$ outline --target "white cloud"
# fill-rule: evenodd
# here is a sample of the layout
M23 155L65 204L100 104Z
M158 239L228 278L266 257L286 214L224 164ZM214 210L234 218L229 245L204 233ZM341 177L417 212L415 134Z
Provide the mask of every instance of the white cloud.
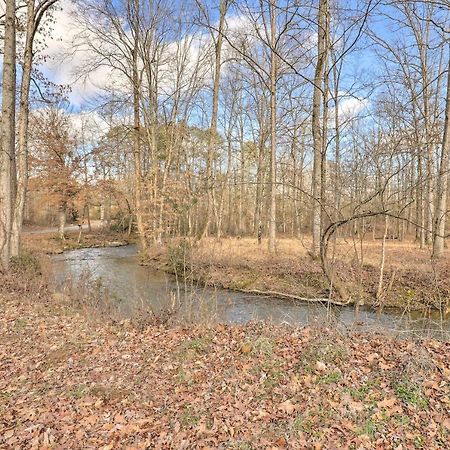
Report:
M79 71L80 67L87 65L96 57L91 48L94 44L98 48L104 49L105 53L110 53L117 57L117 51L108 43L100 39L91 32L85 30L75 19L76 8L71 0L61 0L61 9L54 14L55 23L53 27L51 39L47 38L46 47L42 52L45 57L45 61L40 67L44 74L56 83L70 86L71 90L69 99L73 105L78 106L93 99L105 89L114 85L115 92L129 92L129 81L124 73L107 66L100 66L88 73L81 75ZM164 92L170 95L174 90L177 76L177 69L183 61L183 82L186 86L197 67L197 63L204 55L211 43L209 35L186 35L182 39L167 44L164 53L164 62L160 62L159 72L160 76L159 88ZM73 46L81 32L89 39L91 45ZM202 66L201 78L206 79L210 74L207 67Z
M74 18L75 6L71 0L63 0L59 3L60 7L53 15L54 19L50 38L38 34L38 39L45 39L45 47L41 52L44 62L40 64L39 68L52 82L70 87L69 100L74 106L78 106L93 98L112 81L111 69L103 66L95 69L87 77L76 73L80 66L88 61L91 55L87 48L74 48L74 42L81 31L80 25L75 22Z
M75 133L81 137L83 134L85 140L93 142L97 140L102 136L109 130L109 126L105 119L99 115L96 111L84 111L86 112L72 113L68 113Z
M347 120L355 117L363 110L368 106L369 100L367 99L361 99L354 97L347 97L339 102L339 114L342 120Z

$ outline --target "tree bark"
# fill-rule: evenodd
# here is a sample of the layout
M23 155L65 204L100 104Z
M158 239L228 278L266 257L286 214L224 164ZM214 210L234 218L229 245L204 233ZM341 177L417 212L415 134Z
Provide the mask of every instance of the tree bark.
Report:
M432 257L437 258L442 257L444 250L445 223L447 208L447 195L449 162L450 144L450 62L447 73L447 84L446 107L445 114L444 131L442 144L441 157L439 172L437 183L437 196L435 220L435 224L434 228L435 232Z
M228 0L220 0L220 13L217 39L215 47L215 61L213 91L212 107L211 124L209 132L207 151L207 166L206 170L207 186L207 192L208 196L207 203L206 219L204 228L200 240L208 235L214 203L213 161L216 140L218 115L219 96L221 69L221 60L223 40L223 34L225 23L225 18L228 5Z
M61 206L58 213L58 235L60 240L65 240L65 236L64 232L66 221L66 209L65 205L61 205Z
M312 127L314 153L313 164L312 195L312 214L313 218L312 229L313 241L311 253L316 258L319 254L320 250L321 228L321 221L322 201L321 197L323 180L322 179L323 143L322 130L321 119L321 107L323 95L323 89L322 89L327 56L326 45L326 16L328 8L328 0L320 0L318 14L318 56L315 70L313 94Z
M1 134L0 186L0 261L2 269L7 270L9 266L11 254L11 234L13 203L13 183L15 183L15 175L12 169L14 166L13 161L15 157L15 105L16 83L16 45L15 0L6 0L4 36L3 69L2 107Z
M271 0L270 7L271 41L271 62L270 85L270 100L271 122L271 132L270 187L269 229L269 253L274 254L276 251L276 163L277 129L277 107L276 92L277 70L277 60L275 48L276 42L276 0Z
M135 196L136 220L142 251L146 254L148 247L143 217L142 188L143 181L142 179L140 133L140 81L138 63L139 29L138 19L139 17L139 0L134 0L133 44L132 57L133 103L133 152L134 162L135 184Z
M14 208L12 220L11 241L11 256L19 256L20 251L21 235L28 183L28 135L29 113L29 99L31 78L33 61L33 45L36 32L46 11L59 0L45 0L40 3L36 11L35 0L29 0L27 3L27 25L24 50L22 75L20 93L20 106L18 120L17 170L17 182L14 203Z

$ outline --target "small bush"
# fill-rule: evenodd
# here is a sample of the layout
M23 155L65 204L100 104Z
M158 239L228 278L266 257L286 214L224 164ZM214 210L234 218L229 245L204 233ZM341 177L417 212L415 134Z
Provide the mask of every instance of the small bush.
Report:
M29 253L22 253L20 256L11 258L11 271L15 274L33 276L41 275L41 265L39 259L35 256Z
M170 266L177 275L184 275L188 267L190 259L191 251L191 247L189 242L185 238L178 243L179 244L174 246L170 246L168 250L168 257Z

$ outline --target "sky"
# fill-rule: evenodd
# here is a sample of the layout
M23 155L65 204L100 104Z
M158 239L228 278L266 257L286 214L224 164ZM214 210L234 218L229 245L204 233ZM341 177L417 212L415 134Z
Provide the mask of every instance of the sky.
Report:
M76 115L88 105L92 103L111 79L111 71L106 68L99 68L88 78L77 78L76 68L88 55L78 51L75 57L61 57L65 54L71 53L73 41L79 30L72 17L74 6L71 0L60 0L60 9L54 13L54 24L50 38L45 38L46 49L42 51L46 61L38 67L48 79L55 83L70 86L71 91L68 95L70 102L70 108ZM379 69L373 48L362 46L354 55L350 55L345 66L344 75L344 86L347 78L352 84L355 74L363 80L370 81L371 77L376 77ZM368 94L367 90L361 87L359 92L342 100L340 107L342 115L347 116L355 115L370 106L370 99L366 98ZM395 33L400 31L393 25L387 26L386 18L381 14L377 14L372 21L372 26L382 38L395 40ZM235 15L227 18L230 27L245 26L245 18ZM352 8L356 0L349 0L347 4ZM388 10L380 9L380 13L392 13ZM193 58L196 54L194 47L192 52ZM345 86L341 92L345 95ZM310 31L314 35L315 29ZM100 120L98 116L95 120Z

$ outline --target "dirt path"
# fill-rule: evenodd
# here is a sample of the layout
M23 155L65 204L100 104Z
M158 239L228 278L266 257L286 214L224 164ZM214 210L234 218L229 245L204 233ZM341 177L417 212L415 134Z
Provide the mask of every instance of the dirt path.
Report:
M58 232L58 227L24 227L23 234L49 234ZM75 224L70 224L72 225L67 225L64 229L65 232L70 232L79 231L79 226ZM92 230L96 230L100 229L101 225L101 220L95 220L91 222L91 226ZM83 223L82 228L84 230L88 230L88 225Z

